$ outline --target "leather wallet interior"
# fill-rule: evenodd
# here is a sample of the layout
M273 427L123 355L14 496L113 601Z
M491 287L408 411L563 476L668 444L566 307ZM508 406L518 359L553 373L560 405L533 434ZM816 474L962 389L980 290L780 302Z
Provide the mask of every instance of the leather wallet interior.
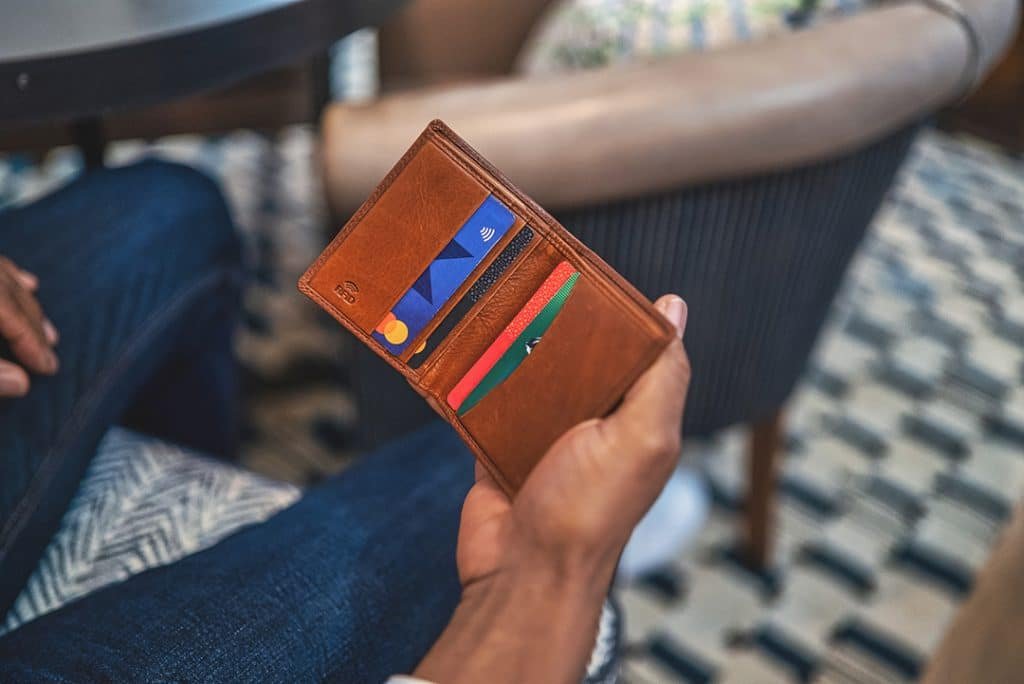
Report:
M457 431L483 465L506 492L513 495L551 444L574 424L607 414L673 337L673 329L644 296L514 186L442 122L432 122L299 281L299 288L395 368ZM512 214L510 227L420 331L415 331L402 351L387 348L373 332L487 198L498 199ZM514 370L461 415L447 403L449 394L552 273L565 260L580 274L563 305L541 338ZM433 340L423 359L413 357L486 270L525 226L534 232L532 239L440 340Z

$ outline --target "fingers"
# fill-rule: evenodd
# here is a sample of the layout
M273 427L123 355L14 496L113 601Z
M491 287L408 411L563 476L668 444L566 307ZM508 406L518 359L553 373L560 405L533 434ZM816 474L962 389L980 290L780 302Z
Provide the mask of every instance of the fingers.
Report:
M678 336L681 340L684 336L688 317L688 307L685 301L676 295L664 295L657 300L654 305L676 328Z
M42 321L42 326L45 338L48 344L52 346L56 345L59 340L59 333L53 323L49 319L44 317Z
M22 287L31 292L35 292L38 288L38 279L33 273L16 268L14 276L22 286Z
M483 499L488 500L488 505L496 505L496 502L502 502L507 506L510 501L508 497L494 479L480 463L479 461L474 461L475 483L470 492L470 496L478 500Z
M4 360L0 360L0 398L11 398L24 396L28 392L29 386L29 379L27 374L22 368L15 364Z
M22 285L26 289L34 293L38 288L39 282L37 276L21 268L8 258L0 256L0 268L4 269Z
M680 337L670 343L650 368L634 383L615 412L606 418L602 427L605 433L625 448L644 446L654 456L669 454L673 457L678 455L682 417L690 378L690 367L681 339L686 325L687 311L685 303L676 296L667 296L658 300L656 306L675 325Z
M38 289L39 283L38 277L32 273L21 268L8 258L0 256L0 269L5 270L22 288L30 293L34 293ZM55 345L59 339L59 334L56 328L50 320L42 315L42 329L46 340L49 345Z
M56 329L47 330L46 320L34 296L23 287L7 267L0 274L0 336L6 339L15 357L30 370L48 375L56 372L58 365L57 358L50 346L56 341Z
M685 401L691 370L680 340L674 340L655 362L636 382L627 393L618 409L605 420L605 430L613 435L623 445L650 445L652 449L671 448L678 444Z
M16 288L16 298L22 314L19 336L8 338L12 351L16 357L34 371L45 374L51 374L56 372L58 365L57 357L51 347L55 341L56 330L47 331L47 320L34 296L22 288Z

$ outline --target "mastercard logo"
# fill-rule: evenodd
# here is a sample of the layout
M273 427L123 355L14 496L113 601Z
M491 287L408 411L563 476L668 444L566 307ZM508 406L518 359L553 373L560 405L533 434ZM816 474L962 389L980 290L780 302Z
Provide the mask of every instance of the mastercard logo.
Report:
M376 332L382 334L389 343L393 345L399 345L404 343L408 339L409 331L407 325L396 317L393 312L389 312L376 327Z
M398 346L408 341L409 331L407 324L397 318L393 312L389 312L375 328L376 332L384 336L388 343ZM425 348L426 342L424 341L419 346L414 353L420 353Z

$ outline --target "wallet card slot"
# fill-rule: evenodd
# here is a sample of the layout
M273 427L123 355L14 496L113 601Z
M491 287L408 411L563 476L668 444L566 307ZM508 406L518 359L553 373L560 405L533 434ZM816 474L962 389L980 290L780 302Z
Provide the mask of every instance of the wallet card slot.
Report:
M467 314L465 318L437 348L421 369L421 386L442 399L488 347L562 260L560 255L548 242L538 236L529 250L514 263L505 275Z
M646 329L653 338L669 338L672 333L670 324L659 317L653 318L650 314L650 302L625 279L593 254L572 235L563 229L553 217L535 202L514 188L508 178L482 157L440 120L435 120L427 127L451 161L460 166L487 188L490 192L553 244L566 260L570 260L583 274L589 274L616 305L641 328Z
M500 252L490 263L439 321L407 363L411 371L415 373L430 359L434 357L435 353L459 327L472 317L471 312L498 287L502 284L519 263L523 262L539 242L535 232L529 226L523 225L503 247Z
M515 216L512 225L501 238L466 278L407 347L399 356L400 361L407 364L416 351L427 339L483 273L500 254L507 244L512 241L525 224L522 218Z
M300 286L338 317L347 319L366 334L371 334L382 318L423 272L491 193L480 181L462 167L451 162L449 154L427 139L411 150L404 167L394 174L379 193L372 196L304 277Z
M556 440L571 427L585 420L605 415L652 360L650 340L642 335L623 335L621 311L591 280L582 274L560 313L526 359L504 380L457 420L490 458L501 466L502 475L514 489L518 489L536 463Z

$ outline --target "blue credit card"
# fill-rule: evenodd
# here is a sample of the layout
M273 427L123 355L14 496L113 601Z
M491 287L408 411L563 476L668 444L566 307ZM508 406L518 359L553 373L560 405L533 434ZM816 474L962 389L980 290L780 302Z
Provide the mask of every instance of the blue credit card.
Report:
M489 196L462 226L453 238L375 328L372 336L394 355L402 353L439 311L482 260L507 232L514 222L514 216L510 210L493 196Z

